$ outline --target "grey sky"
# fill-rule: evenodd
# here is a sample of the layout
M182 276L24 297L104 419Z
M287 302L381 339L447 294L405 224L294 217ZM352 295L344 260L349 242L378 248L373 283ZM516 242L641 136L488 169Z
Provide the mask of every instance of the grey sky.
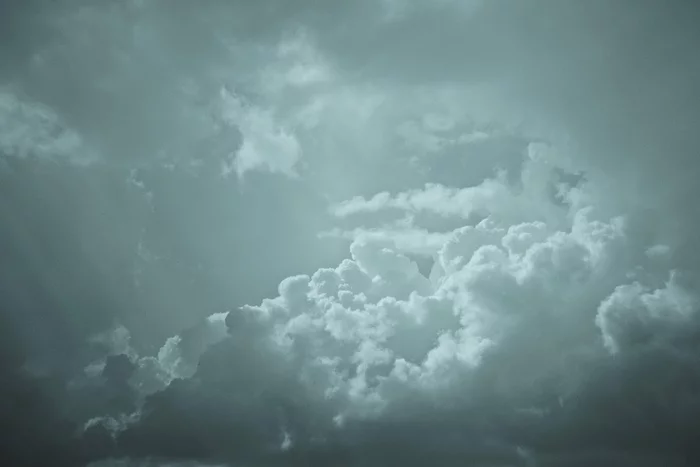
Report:
M695 465L700 457L692 443L698 432L697 299L698 153L699 11L690 1L481 0L316 2L159 0L23 2L6 0L0 6L0 307L4 388L0 415L37 433L24 439L20 428L7 433L9 465L39 465L44 451L62 465L219 465L524 465Z

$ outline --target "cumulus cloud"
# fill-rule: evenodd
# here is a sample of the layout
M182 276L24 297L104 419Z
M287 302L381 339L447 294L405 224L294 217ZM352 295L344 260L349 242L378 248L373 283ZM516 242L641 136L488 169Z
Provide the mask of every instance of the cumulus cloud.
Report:
M596 321L603 332L606 346L613 352L617 352L626 347L632 347L638 345L648 345L655 336L663 333L664 328L678 328L692 323L693 316L697 307L694 296L678 285L673 273L668 282L661 288L650 290L637 282L620 286L601 304Z
M147 399L139 418L126 427L118 439L124 450L133 454L148 453L148 440L160 447L152 453L222 459L302 459L310 463L349 455L353 462L409 461L421 466L420 459L467 459L487 465L505 461L515 465L578 465L582 462L635 463L647 455L633 451L615 452L614 432L590 421L590 417L601 416L626 393L609 388L639 382L645 359L669 361L670 355L654 350L654 336L665 339L691 321L695 294L668 269L648 266L648 247L629 240L633 234L623 217L599 218L589 206L563 211L564 227L537 220L519 222L495 212L476 224L453 230L435 256L434 272L429 278L420 273L417 265L389 240L373 238L355 239L350 249L351 257L335 268L322 269L313 274L290 277L280 284L278 297L227 314L228 337L205 352L194 376ZM621 425L664 402L654 391L668 391L665 385L638 393L640 407L626 405L612 411ZM168 433L156 428L183 409L208 441L193 442L194 430ZM224 447L214 426L245 434L245 443ZM674 431L685 423L671 418L653 419ZM190 440L189 448L168 449L168 440ZM669 446L659 439L661 451L682 446L683 440ZM655 364L660 376L678 371L676 362L664 372ZM674 457L656 453L661 460L648 462L677 462ZM434 433L416 433L416 427L427 424ZM647 426L628 429L645 437ZM652 290L668 273L672 279Z
M332 214L342 220L373 222L384 219L385 225L372 229L362 228L345 232L334 231L326 234L350 237L395 237L407 252L429 251L429 246L439 245L449 240L448 234L455 227L433 232L425 231L425 224L439 228L440 221L452 220L451 224L459 223L472 225L487 217L508 225L513 225L527 220L544 222L552 226L562 226L566 222L568 205L579 204L577 187L562 183L557 174L564 173L556 161L550 161L541 156L543 152L541 143L531 143L525 147L520 171L516 180L511 180L504 171L500 171L475 186L461 187L452 187L439 184L428 184L422 188L397 193L381 192L368 199L357 197L334 205L331 209ZM387 223L392 217L400 220Z
M132 346L130 332L123 325L91 337L92 343L99 345L105 353L104 357L90 363L84 370L87 377L92 379L101 378L109 380L109 374L115 372L127 375L123 378L143 397L163 389L176 379L190 378L194 375L200 358L208 348L224 339L228 334L226 324L227 313L219 313L210 316L201 322L166 340L160 348L155 356L141 356ZM134 367L128 370L119 370L126 365Z
M599 281L623 275L612 267L623 235L618 224L589 220L584 210L576 216L570 230L560 231L538 222L502 226L488 218L475 226L457 229L438 252L436 263L442 273L432 276L432 282L419 273L417 265L395 249L391 243L369 240L352 243L352 259L335 270L318 271L312 278L301 276L282 283L280 298L262 304L258 309L261 316L289 320L283 327L299 341L312 341L306 346L319 352L312 359L339 359L338 364L350 368L347 381L332 391L359 403L382 400L383 387L405 386L413 391L423 387L450 386L442 378L454 378L478 364L500 340L528 345L535 321L543 328L555 326L557 330L550 344L544 336L537 337L543 353L529 356L536 362L545 363L550 352L560 357L563 349L551 348L564 332L585 334L583 329L577 329L585 312L592 321L596 309L589 307L613 291L602 287ZM368 391L367 371L374 366L383 367L373 390ZM560 306L574 307L577 301L584 308L578 312L572 309L555 314ZM509 331L518 333L528 330L525 335L508 336ZM504 387L517 388L512 381ZM324 285L322 290L315 289L318 283Z

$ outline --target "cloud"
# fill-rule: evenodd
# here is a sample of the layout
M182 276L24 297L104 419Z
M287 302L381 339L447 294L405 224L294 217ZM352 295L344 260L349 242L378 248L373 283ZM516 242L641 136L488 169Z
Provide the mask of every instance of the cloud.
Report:
M321 65L311 64L311 54L300 40L295 44L283 37L271 38L259 53L264 56L279 49L277 60L261 60L258 54L249 55L251 48L241 49L235 36L222 33L221 25L210 24L211 15L232 13L219 2L212 2L203 15L195 12L188 20L176 13L161 16L158 3L129 2L99 6L76 2L59 4L53 9L40 10L28 15L36 28L46 33L53 40L37 43L26 57L16 57L18 76L11 76L17 89L41 104L41 108L58 116L86 140L98 155L111 164L143 166L166 163L193 166L203 158L219 160L226 166L232 163L230 155L235 155L235 170L241 174L253 168L263 168L291 175L301 151L294 135L272 119L273 111L266 109L264 98L254 105L242 104L240 97L233 97L224 89L236 89L237 94L247 93L250 100L255 89L244 90L251 78L265 83L270 93L282 86L303 86L322 77ZM251 59L244 73L234 63ZM283 81L273 86L282 68L286 67ZM178 39L185 25L190 32L186 40ZM7 109L16 96L4 96Z
M227 96L224 117L231 125L235 125L240 132L243 140L233 160L233 169L239 177L251 170L265 168L273 172L280 172L289 176L296 176L295 167L301 156L301 147L294 134L275 123L274 117L271 112L255 108L247 109L241 101L233 96Z
M4 158L10 157L46 159L70 162L81 165L89 164L95 160L95 153L87 147L80 135L66 125L55 112L39 103L20 98L9 89L0 89L0 124L2 128L0 135L0 152Z
M129 391L109 390L132 398L124 406L99 400L86 411L97 420L84 435L85 446L104 421L109 441L93 457L154 458L275 465L617 465L695 465L700 457L693 444L697 431L697 234L696 134L687 129L696 119L696 12L683 7L546 1L508 6L505 2L411 4L361 1L346 5L211 2L199 7L165 11L161 2L72 7L49 20L56 41L33 44L13 77L22 92L6 95L9 151L55 153L79 140L97 148L103 161L125 166L212 165L257 182L256 171L283 174L328 199L337 227L322 235L349 240L348 257L339 264L283 279L274 297L216 316L164 342L156 354L133 350L125 327L102 337L107 354L125 354L136 365ZM277 245L267 234L280 224L260 222L255 241L246 238L250 270L293 254L310 255ZM216 256L243 222L236 225L190 256ZM259 219L273 219L293 210L291 197L268 210L249 205ZM80 382L103 389L102 358ZM423 274L413 255L434 258L431 274ZM223 268L216 286L240 287ZM178 298L178 284L163 279L163 289ZM293 211L298 225L313 222ZM152 240L154 245L168 244L165 234ZM181 224L198 226L196 215Z
M567 204L576 203L577 188L560 182L557 176L563 170L542 156L542 144L532 143L526 146L527 150L517 179L512 180L502 171L474 186L460 188L428 183L424 188L405 191L392 195L388 192L381 192L368 199L357 197L331 206L331 214L342 220L371 222L375 219L384 220L385 224L374 229L362 228L344 232L335 231L328 233L352 238L369 236L394 238L407 252L432 252L431 247L449 241L447 233L455 228L432 232L422 227L421 223L430 225L433 229L448 220L453 224L474 224L488 216L510 226L527 220L544 222L553 226L563 225L567 216ZM393 225L388 219L402 219Z
M592 456L608 463L618 456L625 462L638 454L606 452L605 435L586 420L623 395L606 389L628 377L637 381L638 352L655 354L650 340L639 340L639 323L631 316L644 306L653 322L641 317L646 335L658 334L669 313L690 316L692 291L672 281L656 292L646 292L638 283L655 280L634 274L647 251L629 240L624 218L597 219L587 206L570 213L568 226L561 229L541 221L506 223L498 215L453 232L435 257L439 271L428 279L419 273L417 265L387 241L368 238L353 241L350 258L336 267L284 280L279 287L279 296L228 314L229 337L206 352L193 379L179 383L146 401L141 419L119 436L127 452L141 453L151 441L162 447L153 454L204 457L212 459L261 459L296 455L321 456L330 449L338 457L344 448L368 462L403 459L401 450L416 461L429 452L430 443L441 443L440 455L490 462L505 458L524 466L531 455L539 465L569 465ZM156 428L185 407L198 430L206 430L206 444L192 444L183 452L167 448L171 434ZM221 422L225 430L246 431L246 444L225 446L216 441L222 433L210 431ZM434 432L420 436L422 448L411 448L418 441L412 427L430 425ZM575 448L588 452L561 455L555 451ZM645 404L659 404L652 392L644 396ZM479 434L465 446L463 439L474 429ZM369 433L376 428L386 439L378 442ZM626 368L624 377L615 375L619 364ZM568 431L554 435L562 422ZM195 435L185 430L177 440ZM620 408L619 417L631 417ZM402 446L397 452L391 442Z
M351 241L355 240L366 241L382 241L392 245L401 252L416 254L430 257L438 250L439 250L450 235L450 234L431 232L425 229L421 229L408 227L403 228L399 227L393 229L386 227L374 229L358 228L348 231L344 231L340 229L336 229L319 233L320 238L340 238Z
M601 304L596 321L603 332L606 345L612 352L618 352L623 348L647 344L667 327L674 328L682 327L692 323L697 306L694 297L677 284L673 272L668 282L661 288L650 290L638 283L620 286Z
M105 350L105 356L89 364L85 369L85 374L90 378L105 377L105 372L109 370L110 363L124 366L124 362L115 362L115 360L124 359L133 366L127 378L129 385L143 397L163 389L176 379L190 378L195 374L200 358L208 348L226 338L228 334L226 323L227 313L219 313L210 316L193 326L166 340L160 348L155 356L142 356L132 347L130 331L123 326L118 326L112 330L101 333L91 338L92 343L100 345Z

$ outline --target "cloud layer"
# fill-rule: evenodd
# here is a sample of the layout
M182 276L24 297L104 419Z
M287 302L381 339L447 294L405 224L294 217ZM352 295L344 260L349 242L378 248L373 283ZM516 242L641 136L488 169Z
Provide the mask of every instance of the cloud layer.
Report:
M48 444L65 465L288 465L679 466L696 464L700 383L697 359L697 183L697 57L696 9L682 3L539 1L529 3L360 1L351 4L206 2L174 8L158 0L94 4L80 1L5 6L4 55L0 93L0 158L9 201L0 204L10 247L3 254L23 267L2 269L3 302L20 313L3 313L3 324L22 333L2 371L8 378L6 415L24 426L63 427L70 435ZM28 386L37 390L38 412L16 402ZM33 453L14 449L26 466L38 462ZM60 211L58 203L74 199L80 210ZM345 241L343 256L327 246L332 239ZM42 444L43 431L27 443Z

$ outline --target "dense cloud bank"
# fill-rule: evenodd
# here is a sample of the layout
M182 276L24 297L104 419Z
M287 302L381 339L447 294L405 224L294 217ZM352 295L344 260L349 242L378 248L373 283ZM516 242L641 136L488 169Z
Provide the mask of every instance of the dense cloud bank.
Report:
M700 464L700 388L697 242L698 152L698 12L689 2L605 1L360 1L343 5L331 3L126 1L97 3L69 0L58 2L4 2L0 12L0 295L1 417L9 422L0 442L7 465L174 466L232 465L367 466L403 465L556 466L687 466Z

